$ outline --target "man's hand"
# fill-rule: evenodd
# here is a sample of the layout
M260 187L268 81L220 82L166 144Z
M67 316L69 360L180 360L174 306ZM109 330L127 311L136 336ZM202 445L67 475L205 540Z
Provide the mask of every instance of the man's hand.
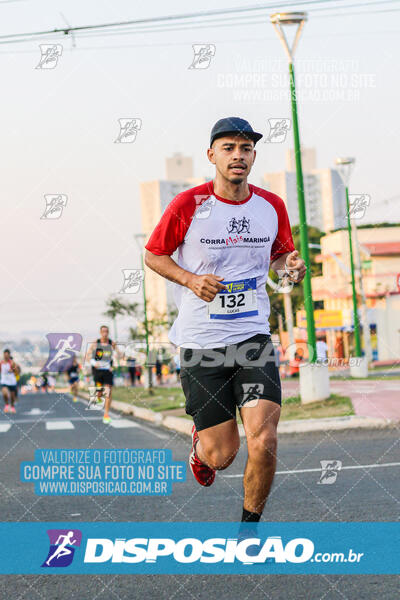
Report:
M218 292L222 290L227 289L225 285L220 283L220 280L223 280L223 277L217 276L213 274L197 275L192 273L187 286L190 290L194 292L198 297L207 302L211 302L215 297Z
M304 260L299 256L299 252L296 250L287 255L286 260L286 267L289 272L289 279L297 283L301 282L304 278L306 272L306 268Z

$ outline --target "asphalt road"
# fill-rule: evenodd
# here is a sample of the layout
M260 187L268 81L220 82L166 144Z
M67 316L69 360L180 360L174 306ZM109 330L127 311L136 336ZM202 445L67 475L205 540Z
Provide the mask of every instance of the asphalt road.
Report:
M0 469L1 513L3 521L59 521L71 523L82 521L234 521L240 520L242 504L242 475L246 457L246 448L244 443L233 465L218 476L212 487L206 489L199 487L188 470L186 483L174 484L174 493L169 497L40 497L35 495L32 484L19 482L19 466L21 461L32 460L36 448L171 448L175 460L187 460L190 440L184 436L124 417L123 427L105 426L96 411L87 411L81 402L73 404L68 395L54 394L21 396L12 420L6 415L0 414ZM279 441L277 476L263 518L267 521L392 521L399 519L400 490L399 466L364 466L400 463L399 437L397 428L373 431L337 432L282 436ZM3 592L0 597L15 600L60 600L77 598L87 600L153 598L181 600L188 599L313 600L394 599L399 597L399 576L299 575L228 576L172 575L143 576L107 575L96 576L74 575L1 576ZM321 460L342 461L342 468L333 484L319 485ZM54 422L62 424L55 429Z

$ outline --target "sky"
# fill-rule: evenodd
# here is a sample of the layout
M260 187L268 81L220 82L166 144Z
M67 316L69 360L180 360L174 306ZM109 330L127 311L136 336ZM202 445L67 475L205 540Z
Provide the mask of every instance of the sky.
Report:
M215 121L226 115L247 118L256 130L268 135L268 119L290 117L286 55L267 16L279 7L268 0L269 10L226 20L225 24L198 22L198 26L180 26L173 31L125 32L121 35L67 36L49 41L44 35L24 43L0 43L2 83L0 129L2 135L1 188L2 204L0 300L1 307L0 340L40 337L49 332L79 332L86 338L93 337L106 318L102 315L107 297L118 293L123 282L122 269L139 269L141 260L133 235L141 231L139 183L165 178L165 158L178 151L193 157L195 176L213 177L213 170L206 157L210 130ZM394 2L375 3L360 16L352 6L360 0L339 0L317 5L326 8L350 5L341 15L339 8L317 12L312 4L296 54L296 77L301 141L305 147L316 147L318 167L330 167L338 155L357 158L351 181L351 193L368 193L372 198L364 222L400 221L400 192L398 180L399 93L397 40L400 28L400 7ZM0 1L1 36L57 28L154 17L252 5L239 0L202 1L201 5L192 1L151 2L51 0ZM258 156L249 181L260 186L263 173L285 169L285 153L292 145L291 131L284 142L278 144L258 143ZM140 118L141 126L134 143L116 143L120 118ZM194 44L212 44L216 50L207 69L190 69ZM54 69L37 68L41 56L39 44L60 43L63 49ZM67 197L59 219L42 219L46 194ZM127 339L129 321L118 321L119 339ZM291 4L291 9L307 7Z

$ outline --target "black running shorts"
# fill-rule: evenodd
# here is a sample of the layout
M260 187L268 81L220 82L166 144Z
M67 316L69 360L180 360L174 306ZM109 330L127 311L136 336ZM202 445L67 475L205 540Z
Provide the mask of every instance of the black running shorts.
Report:
M11 392L17 392L17 385L0 384L2 385L2 387L6 388Z
M113 384L113 374L110 370L104 369L99 369L93 368L92 371L93 376L95 384L112 386Z
M181 381L186 400L186 413L192 416L197 430L199 431L229 420L236 418L236 407L253 406L261 399L266 399L281 405L281 387L279 373L273 346L270 336L265 334L258 334L238 343L221 348L203 349L180 348L181 368Z

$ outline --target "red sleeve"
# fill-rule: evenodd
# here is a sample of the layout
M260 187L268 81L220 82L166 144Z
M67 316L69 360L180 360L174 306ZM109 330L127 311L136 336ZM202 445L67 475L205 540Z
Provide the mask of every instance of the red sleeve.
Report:
M153 231L145 247L147 250L156 255L167 255L171 256L175 251L183 242L190 225L197 206L207 199L210 194L205 194L198 196L199 192L203 191L203 187L199 186L178 194L170 203L165 210L159 222ZM201 198L200 203L197 198Z
M276 212L278 220L278 228L276 237L272 245L270 260L271 263L281 255L295 250L287 210L283 199L277 195L264 189L254 186L252 186L255 192L269 202L274 208Z
M292 236L290 224L286 207L282 199L279 198L280 202L275 204L275 208L278 216L278 228L277 235L271 249L271 263L281 255L295 250L295 248Z
M150 252L157 255L172 255L177 248L181 245L184 239L191 222L192 211L188 211L178 194L165 210L159 222L153 231L145 247Z

